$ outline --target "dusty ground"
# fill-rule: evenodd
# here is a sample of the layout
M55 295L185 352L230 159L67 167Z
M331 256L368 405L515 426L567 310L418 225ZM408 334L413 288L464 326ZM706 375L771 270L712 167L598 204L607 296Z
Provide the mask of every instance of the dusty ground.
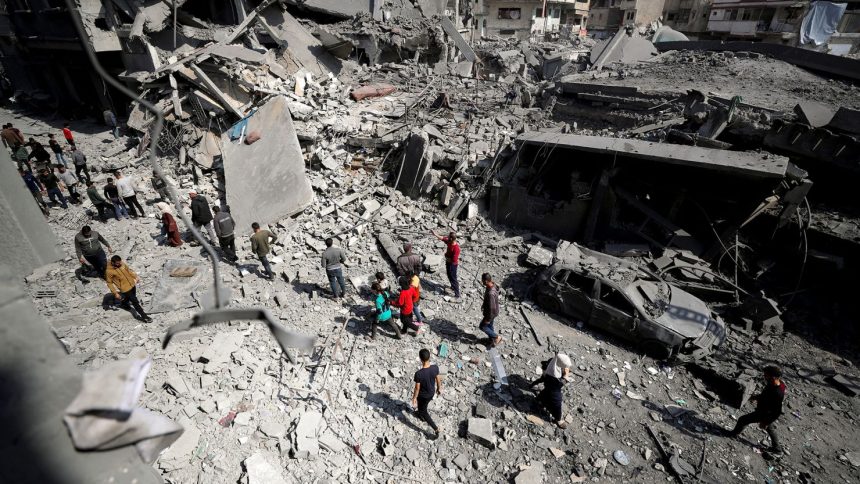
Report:
M361 172L311 173L318 196L313 209L273 227L281 238L275 253L284 260L275 271L301 275L298 281L264 281L256 276L247 241L239 238L240 266L221 263L225 284L231 288L233 306L263 305L289 327L318 337L316 350L291 366L261 325L244 322L201 329L181 335L164 351L160 341L167 327L194 314L194 308L154 315L155 323L142 324L123 311L102 310L101 303L107 289L98 278L83 284L75 280L72 241L86 206L52 210L50 222L69 257L29 284L30 291L48 287L61 291L58 297L33 300L79 365L86 369L145 352L155 360L140 404L179 420L187 432L156 464L168 482L237 482L248 471L244 460L259 452L291 482L507 482L525 465L545 464L549 482L571 482L572 473L597 482L665 482L669 476L645 425L665 434L684 460L697 467L704 445L702 479L707 482L858 482L860 471L844 455L858 452L858 399L844 396L824 381L822 374L830 369L859 379L856 354L832 354L816 346L815 324L776 337L733 333L724 350L703 365L735 374L775 362L785 367L789 395L779 429L787 454L777 462L764 461L759 449L767 435L750 426L739 441L718 434L751 407L738 410L719 400L719 389L694 376L694 368L666 366L638 354L634 347L557 317L534 312L538 332L550 343L539 347L518 311L535 272L520 264L528 244L488 245L513 235L478 218L450 228L431 203L412 203L382 187L380 178ZM342 241L350 256L347 278L383 270L393 277L372 236L381 227L404 226L417 231L452 228L470 236L464 242L460 277L465 297L459 302L446 300L444 274L436 272L425 279L423 308L430 321L421 335L396 341L384 327L374 343L365 338L370 329L364 319L370 301L353 291L343 306L328 299L326 278L317 265L320 238L356 223L346 211L323 219L318 214L323 201L343 195L348 189L369 189L368 196L398 208L400 215ZM130 265L141 273L144 306L149 304L158 273L165 259L201 259L200 249L185 245L178 249L157 245L155 218L93 224L116 248L134 243ZM565 388L567 430L524 418L530 414L539 415L524 384L537 376L536 367L556 349L568 352L574 359L573 379ZM443 395L430 405L445 434L438 441L427 440L426 426L405 409L420 348L436 349L444 341L452 348L448 358L433 357L445 374ZM480 318L479 273L493 272L506 292L498 325L505 340L500 349L512 386L499 392L493 388L493 372L476 326ZM303 415L322 411L319 437L330 445L315 460L291 459L292 435ZM499 447L492 451L464 438L465 423L478 405L494 421ZM111 137L97 125L75 126L82 147L96 166ZM225 336L238 338L239 347L225 364L210 368L196 359L213 344L223 344ZM13 121L28 136L42 136L59 125L5 115L1 122ZM418 252L439 253L443 247L426 236L413 236ZM176 396L162 387L176 373L188 387ZM217 422L231 410L240 410L233 424L223 427ZM690 411L673 419L663 406L673 404ZM616 450L625 452L631 462L623 467L612 458ZM145 180L149 170L141 164L130 171ZM151 203L156 196L145 181L144 198ZM366 465L348 446L360 444ZM625 387L620 387L618 372L624 372ZM623 393L619 400L611 394L616 387ZM283 295L285 303L276 304L274 295ZM107 175L97 175L98 186Z
M731 53L703 52L666 52L656 60L623 67L626 78L601 79L594 82L618 85L639 86L642 90L686 92L691 89L717 93L726 97L740 95L746 103L783 111L790 112L797 103L803 100L810 100L830 105L835 108L844 106L856 109L860 106L860 88L853 84L838 80L829 79L785 62L765 57L755 59L739 58Z

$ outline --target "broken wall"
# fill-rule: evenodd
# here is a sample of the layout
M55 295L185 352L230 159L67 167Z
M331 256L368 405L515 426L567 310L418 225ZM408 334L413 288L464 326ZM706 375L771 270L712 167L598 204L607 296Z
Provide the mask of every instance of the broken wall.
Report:
M311 204L313 195L310 183L305 172L305 163L285 96L274 96L248 119L244 137L257 132L259 139L250 145L241 140L231 141L229 129L222 137L225 181L228 202L239 233L250 231L250 223L270 224L299 212Z

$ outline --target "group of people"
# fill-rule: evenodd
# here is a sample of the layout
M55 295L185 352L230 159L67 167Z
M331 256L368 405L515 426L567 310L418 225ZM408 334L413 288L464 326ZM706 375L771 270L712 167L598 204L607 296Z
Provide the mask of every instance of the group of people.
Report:
M70 155L67 157L63 147L57 142L53 134L49 134L48 145L54 154L54 164L50 155L43 145L32 137L25 141L22 133L10 123L7 123L0 132L0 138L11 153L13 158L17 163L19 174L41 210L47 217L51 205L58 205L64 209L68 208L68 203L81 204L82 198L78 190L82 183L92 184L86 156L76 148L73 135L67 123L62 132L69 145ZM44 200L43 196L47 196L50 204ZM70 170L70 165L74 166L74 172Z

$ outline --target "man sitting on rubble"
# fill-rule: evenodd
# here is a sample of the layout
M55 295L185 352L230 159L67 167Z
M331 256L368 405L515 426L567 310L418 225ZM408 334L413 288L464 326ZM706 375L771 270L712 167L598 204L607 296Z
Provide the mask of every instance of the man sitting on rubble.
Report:
M780 368L775 366L766 366L763 370L763 377L766 385L759 395L753 396L750 400L756 402L756 408L753 412L739 417L733 430L728 432L728 436L737 437L750 423L758 423L760 428L767 432L771 440L770 456L778 457L783 453L774 426L775 422L782 413L782 407L786 389L785 383L781 381L782 372Z
M540 378L531 383L530 388L542 383L545 387L537 394L537 399L541 406L548 411L559 428L565 429L568 425L562 419L562 409L563 399L561 390L564 384L565 379L569 373L572 363L569 357L562 353L557 353L554 357L546 362L545 370Z

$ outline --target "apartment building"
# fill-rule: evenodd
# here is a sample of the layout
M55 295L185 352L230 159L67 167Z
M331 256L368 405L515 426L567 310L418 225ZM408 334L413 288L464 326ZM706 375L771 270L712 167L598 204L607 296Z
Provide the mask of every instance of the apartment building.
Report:
M665 0L662 18L663 24L683 33L692 39L700 37L707 29L710 14L711 0Z

